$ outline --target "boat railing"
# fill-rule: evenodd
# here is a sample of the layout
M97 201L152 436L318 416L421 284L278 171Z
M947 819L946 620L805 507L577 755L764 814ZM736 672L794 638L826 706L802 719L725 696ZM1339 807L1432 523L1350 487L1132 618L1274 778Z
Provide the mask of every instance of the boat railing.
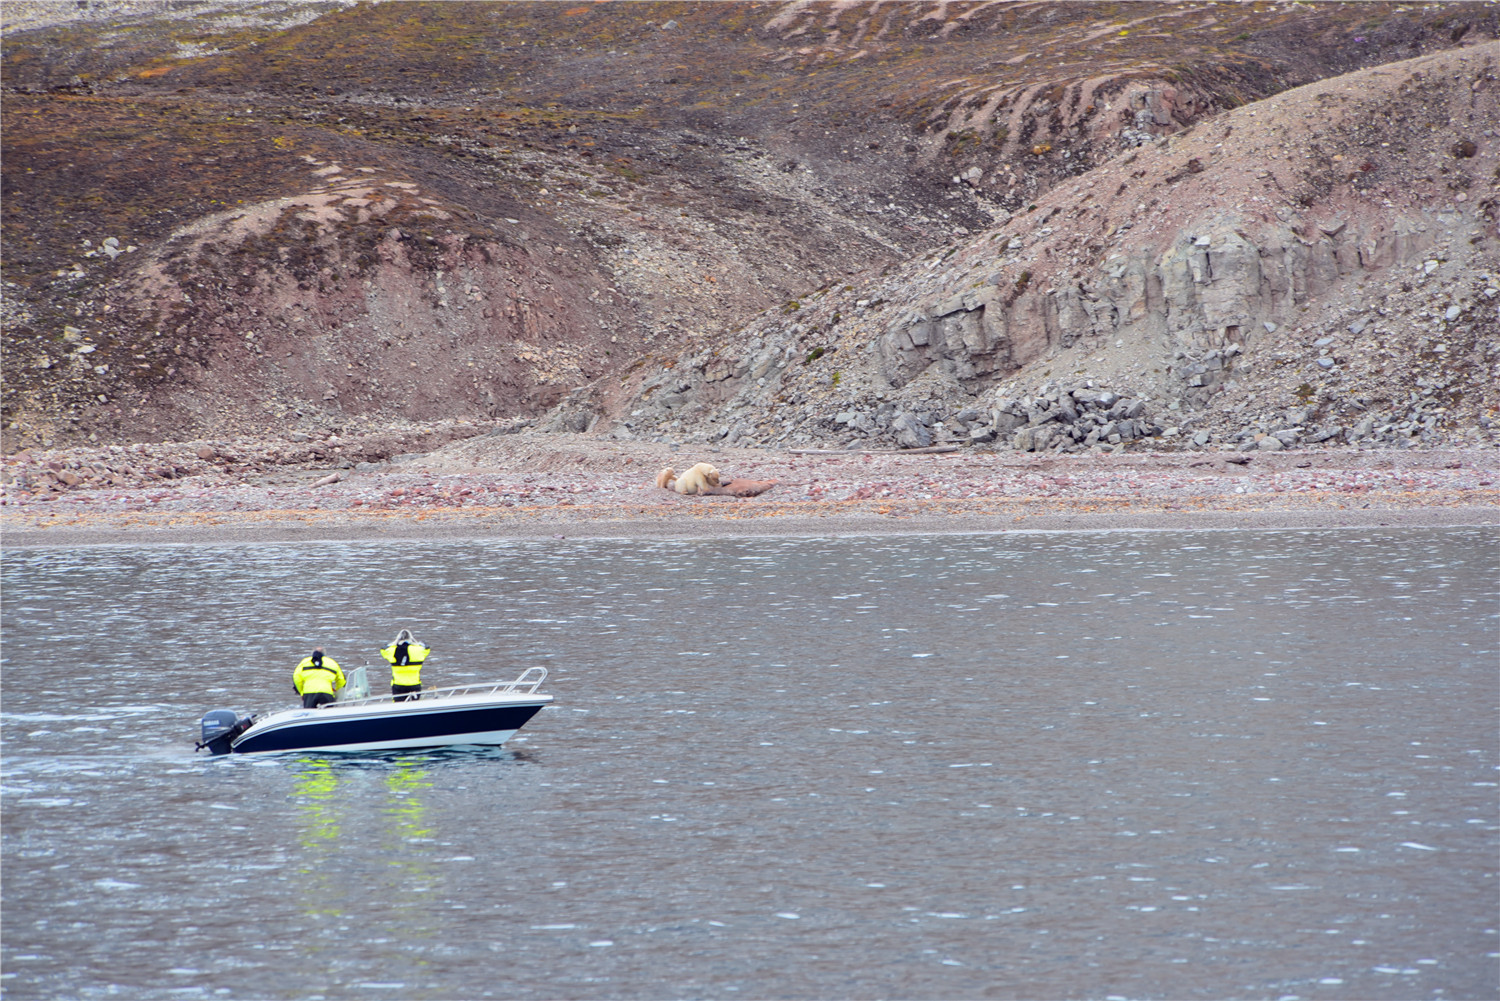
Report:
M534 666L527 669L516 679L509 681L486 682L425 690L403 696L404 700L428 702L470 695L503 693L534 694L548 676L547 668L540 666ZM334 705L339 707L388 703L395 701L393 694L338 700Z

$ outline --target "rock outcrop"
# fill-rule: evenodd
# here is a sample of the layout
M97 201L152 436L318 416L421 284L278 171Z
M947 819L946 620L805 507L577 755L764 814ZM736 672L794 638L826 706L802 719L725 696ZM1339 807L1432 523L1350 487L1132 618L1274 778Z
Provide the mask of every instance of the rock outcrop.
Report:
M669 417L709 423L725 438L741 415L764 409L786 411L758 424L756 440L786 440L794 426L810 439L819 437L819 410L851 414L833 424L913 447L926 438L907 421L881 423L878 408L849 407L849 398L889 398L893 414L926 399L925 412L957 413L995 391L1008 398L1068 373L1066 399L1102 389L1154 402L1146 416L1159 420L1168 404L1187 413L1218 406L1231 389L1241 410L1257 387L1282 396L1281 415L1311 402L1320 415L1393 397L1387 381L1406 376L1442 386L1455 402L1441 422L1479 428L1500 404L1495 291L1500 242L1496 229L1500 167L1500 45L1491 43L1325 81L1241 109L1124 155L1040 198L1031 210L947 250L926 254L894 272L830 286L751 323L745 341L715 345L648 382L631 414L647 427ZM1032 450L1045 435L1021 434L998 418L984 439ZM1361 440L1351 421L1296 434L1297 441ZM1112 441L1067 419L1066 447ZM1118 441L1154 434L1127 424ZM653 401L651 390L669 383L671 390ZM1024 416L1007 404L996 411Z

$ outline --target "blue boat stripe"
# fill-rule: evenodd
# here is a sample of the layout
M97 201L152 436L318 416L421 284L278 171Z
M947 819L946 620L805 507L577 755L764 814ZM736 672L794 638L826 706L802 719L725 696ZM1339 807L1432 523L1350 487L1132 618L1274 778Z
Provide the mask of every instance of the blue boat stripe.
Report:
M323 748L398 740L422 740L493 731L514 731L522 726L543 707L539 704L492 706L374 717L302 721L255 733L247 733L232 745L232 751L241 753L300 749L314 747Z

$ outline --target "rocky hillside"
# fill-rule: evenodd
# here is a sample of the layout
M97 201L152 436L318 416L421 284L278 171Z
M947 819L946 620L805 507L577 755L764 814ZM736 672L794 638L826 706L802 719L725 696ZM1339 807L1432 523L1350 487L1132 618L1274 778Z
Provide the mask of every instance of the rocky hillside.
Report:
M627 433L655 431L786 445L992 443L1028 450L1075 450L1161 436L1156 445L1279 447L1324 441L1411 444L1485 437L1500 401L1500 247L1496 230L1500 168L1500 45L1490 43L1348 74L1257 102L1131 151L1053 189L998 226L902 264L790 300L645 384L623 425Z
M1013 421L1076 375L1143 402L1146 428L1170 402L1199 416L1175 422L1183 439L1201 433L1271 359L1346 308L1366 340L1326 344L1333 371L1302 382L1309 421L1334 419L1327 386L1354 387L1350 356L1407 375L1409 351L1380 356L1399 319L1460 306L1457 317L1424 321L1435 381L1467 347L1442 324L1467 323L1487 242L1467 243L1493 193L1493 89L1472 71L1500 30L1494 6L943 3L670 4L8 3L3 10L4 446L375 432L443 421L536 422L558 429L804 442L966 440L1015 443ZM1357 138L1352 108L1380 109L1356 92L1295 113L1257 110L1288 88L1427 52L1462 60L1387 94L1384 148ZM1351 290L1411 267L1416 255L1439 262L1425 281L1356 303ZM1471 420L1483 394L1445 387L1424 407ZM1349 406L1391 403L1360 385ZM1241 270L1199 287L1203 266Z

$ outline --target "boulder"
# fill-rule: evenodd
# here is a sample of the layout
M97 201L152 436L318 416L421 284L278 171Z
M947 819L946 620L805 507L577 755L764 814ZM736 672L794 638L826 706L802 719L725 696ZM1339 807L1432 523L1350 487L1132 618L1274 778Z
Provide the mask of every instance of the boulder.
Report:
M924 424L913 415L902 411L893 416L890 427L899 448L925 448L932 444L932 434Z
M1041 451L1045 449L1053 437L1053 429L1045 426L1023 428L1015 432L1012 441L1012 447L1018 451Z

